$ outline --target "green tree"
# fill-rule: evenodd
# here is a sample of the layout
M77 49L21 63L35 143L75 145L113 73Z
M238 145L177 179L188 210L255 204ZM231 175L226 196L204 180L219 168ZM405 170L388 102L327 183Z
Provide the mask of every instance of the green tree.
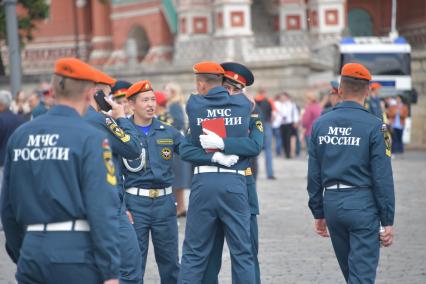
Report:
M24 12L18 14L18 24L20 41L22 47L26 41L31 41L33 38L33 31L35 30L37 21L44 19L48 17L49 10L49 6L46 0L18 0L17 5L23 8ZM1 0L0 19L0 42L6 42L7 37L6 30L6 21L5 8ZM0 56L0 76L4 76L5 72L3 62Z

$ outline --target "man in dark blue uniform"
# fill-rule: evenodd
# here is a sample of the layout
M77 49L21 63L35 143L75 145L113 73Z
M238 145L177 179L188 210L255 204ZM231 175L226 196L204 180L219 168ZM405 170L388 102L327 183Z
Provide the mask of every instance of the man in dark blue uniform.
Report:
M123 80L117 80L111 89L111 93L113 101L120 105L123 105L126 116L129 117L131 114L128 101L125 96L126 93L128 88L132 85L131 83Z
M195 167L189 203L181 268L179 278L181 283L202 283L207 267L210 254L214 247L217 230L223 229L231 254L233 283L255 283L253 255L251 249L250 226L250 209L246 181L246 170L249 166L247 157L223 154L222 152L215 152L205 161L198 163L193 163ZM248 137L248 131L252 106L251 102L242 94L230 96L228 91L221 85L224 73L223 67L214 62L202 62L194 65L198 95L192 95L187 104L187 113L189 117L190 133L187 142L202 149L199 136L203 134L202 126L203 121L218 118L223 121L226 132L226 137ZM182 152L182 159L186 160L190 156L185 157Z
M321 114L327 113L328 112L332 110L336 105L342 101L341 98L341 97L338 92L339 87L339 83L336 81L332 81L330 82L331 88L328 95L328 101L323 110Z
M155 256L159 271L162 284L176 284L179 271L178 242L178 232L176 210L176 201L171 187L174 177L172 169L172 158L177 152L182 136L176 129L159 121L155 118L156 98L149 81L140 81L129 88L126 95L134 114L131 120L137 129L137 134L143 146L143 154L137 159L129 160L123 159L123 170L126 205L132 216L142 256L141 261L142 276L144 274L149 244L149 233L151 233Z
M48 110L46 106L45 105L44 101L42 99L42 92L37 90L35 95L38 96L39 100L39 102L35 108L31 111L31 119L33 119L41 115L46 113Z
M110 142L113 155L113 161L118 166L116 170L117 184L117 193L120 198L121 203L119 208L117 208L120 216L119 238L120 242L120 283L139 283L142 281L141 260L141 256L138 244L136 233L129 219L123 198L124 194L122 176L120 168L122 158L133 160L139 158L142 153L142 148L140 138L139 140L137 130L126 116L124 106L119 104L108 97L104 97L107 102L112 108L109 113L105 114L101 112L100 107L95 101L94 96L97 90L102 89L108 93L110 86L114 84L115 80L110 77L107 74L99 72L97 83L97 88L94 88L89 108L84 118L89 123L97 128L106 134Z
M96 71L88 65L74 58L57 60L52 80L53 90L57 99L57 105L45 114L19 127L10 138L6 155L5 176L1 201L1 213L6 239L6 248L9 255L18 267L16 276L18 283L118 283L119 269L118 217L117 210L119 202L116 192L116 176L109 143L106 135L84 122L80 116L86 112L93 82L97 80Z
M263 141L264 137L263 126L258 114L252 114L250 120L250 137L231 137L223 139L214 133L207 130L208 135L201 135L200 140L201 144L204 149L217 149L224 152L224 154L230 154L249 157L255 157L259 154L263 147ZM255 180L252 171L252 167L248 167L246 171L248 197L251 213L250 226L250 230L253 258L255 266L255 275L256 283L260 283L260 272L258 258L258 233L257 216L259 213L259 207ZM233 62L221 63L225 72L223 86L229 91L230 95L241 94L246 86L251 86L254 81L254 77L252 73L248 68L241 64ZM206 273L203 280L204 284L213 283L218 283L218 276L221 267L224 238L223 227L218 227L215 244L210 255ZM203 162L202 158L207 162L211 161L212 153L207 153L201 149L197 148L199 152L197 156L193 156L192 162L200 163ZM190 152L194 154L195 150Z
M370 94L365 101L364 105L367 110L374 115L380 119L383 120L383 111L381 105L381 101L379 97L379 91L382 87L381 83L376 82L372 82L370 86Z
M394 189L390 156L390 150L384 139L384 131L381 120L367 112L363 106L369 91L369 83L371 76L368 70L362 65L354 63L349 63L344 66L341 73L339 92L343 99L333 110L321 116L314 125L309 150L308 181L309 206L315 219L315 230L320 236L327 237L329 231L336 256L345 279L349 283L374 283L379 258L380 246L380 240L383 246L391 246L393 238L394 205ZM379 235L380 223L384 227L384 231Z

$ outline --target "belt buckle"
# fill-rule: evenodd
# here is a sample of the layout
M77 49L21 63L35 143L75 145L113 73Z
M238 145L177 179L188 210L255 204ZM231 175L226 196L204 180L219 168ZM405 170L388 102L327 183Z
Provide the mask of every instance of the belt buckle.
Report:
M243 172L245 172L245 176L251 176L253 174L252 171L251 167L249 167Z
M157 189L150 189L149 192L149 197L151 198L155 198L159 196L159 190Z

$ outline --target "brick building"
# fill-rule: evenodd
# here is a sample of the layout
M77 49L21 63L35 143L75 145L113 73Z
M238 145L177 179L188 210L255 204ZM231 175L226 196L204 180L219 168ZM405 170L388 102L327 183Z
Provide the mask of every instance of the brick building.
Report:
M385 35L389 32L391 23L391 0L376 0L372 1L356 0L149 0L47 0L50 4L50 13L49 18L38 23L34 41L28 43L22 53L23 69L26 74L38 74L48 70L56 58L64 56L78 56L96 65L110 67L126 65L135 70L164 62L172 62L178 65L186 65L200 59L211 58L221 60L242 60L246 62L263 62L298 58L302 60L316 54L326 44L339 38L342 34L351 35ZM398 0L397 29L405 37L415 46L421 47L426 45L426 0ZM3 47L3 57L7 63L7 57Z

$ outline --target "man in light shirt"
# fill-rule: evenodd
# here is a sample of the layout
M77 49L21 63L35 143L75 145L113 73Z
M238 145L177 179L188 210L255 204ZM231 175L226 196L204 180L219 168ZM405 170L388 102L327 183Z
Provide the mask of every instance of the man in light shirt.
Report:
M283 146L286 158L291 158L295 153L297 138L298 133L297 132L298 123L300 119L299 112L295 103L291 99L290 95L284 91L280 97L280 103L278 108L277 106L277 112L279 112L282 117L281 132Z

